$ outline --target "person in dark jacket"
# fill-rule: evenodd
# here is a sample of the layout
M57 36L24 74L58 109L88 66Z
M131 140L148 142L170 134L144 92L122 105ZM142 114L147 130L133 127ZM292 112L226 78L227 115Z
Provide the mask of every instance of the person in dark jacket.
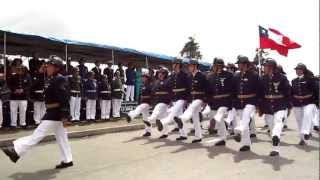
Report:
M125 97L126 95L126 101L134 101L134 92L135 88L136 74L134 67L130 62L128 65L128 67L125 72L126 76L126 92Z
M70 108L71 120L73 123L77 123L80 121L81 99L83 92L83 81L81 77L79 72L80 72L78 67L74 67L72 71L72 75L68 78L69 84L70 102Z
M193 143L197 143L202 141L202 133L200 121L200 115L202 108L202 107L206 101L207 93L207 87L208 83L206 77L199 69L199 62L196 60L190 60L188 67L189 71L190 72L192 77L189 79L192 81L187 83L191 83L191 97L189 100L190 104L189 105L182 115L178 116L179 117L174 117L175 122L177 123L180 130L181 131L185 131L185 126L184 124L192 118L195 131L195 139L191 142Z
M120 116L120 112L121 106L123 95L123 85L121 79L120 73L118 70L115 74L114 81L113 79L112 86L112 105L113 117L115 118L119 118Z
M100 81L102 77L102 71L100 67L100 62L99 61L95 61L95 67L91 69L93 70L90 71L94 72L95 76L95 79L98 81Z
M158 127L159 127L159 123L162 118L166 117L169 105L170 105L171 101L171 90L168 79L168 74L169 72L167 68L163 67L158 71L158 80L153 84L152 89L153 100L154 108L151 115L148 119L149 122L156 122ZM167 137L166 135L162 135L161 137L160 135L160 139L164 138L168 138Z
M110 119L111 103L111 84L108 80L108 78L106 74L102 76L102 78L100 82L98 82L99 96L100 102L101 116L101 120L106 121Z
M158 127L158 129L162 134L164 136L168 136L169 131L168 126L173 123L175 123L174 118L174 117L182 115L187 103L187 101L190 96L191 87L190 86L190 77L187 73L183 71L183 63L182 59L178 58L175 58L172 65L173 71L169 78L169 86L170 90L172 93L172 101L173 106L170 109L170 111L166 117L161 119L156 123ZM187 139L187 134L184 133L186 132L181 130L180 132L180 136L175 140L180 141L182 141Z
M85 63L85 61L82 57L79 61L79 65L78 66L79 70L79 74L83 80L86 80L88 72L88 68L86 67L84 63Z
M127 117L127 122L129 123L135 118L141 114L142 114L142 118L145 125L145 133L141 136L145 137L147 137L151 136L151 131L152 127L151 123L148 119L149 115L150 115L149 111L150 111L152 95L152 88L150 82L150 76L147 74L143 74L142 76L143 86L141 92L141 96L139 104L136 108L128 113L126 119Z
M56 167L57 169L66 168L74 165L73 164L71 150L68 140L67 132L63 126L63 122L67 121L69 117L69 111L67 85L67 80L62 76L58 73L61 69L63 65L62 59L56 56L50 56L50 61L40 68L45 71L50 80L49 85L45 90L45 101L47 109L45 114L40 124L35 130L32 135L15 140L10 146L2 149L12 162L16 163L25 153L38 143L50 132L54 133L60 148L61 154L62 155L61 162Z
M262 81L263 89L260 90L264 92L262 93L263 100L260 105L260 109L265 115L265 117L268 123L268 127L271 129L272 143L273 147L271 153L270 151L270 156L279 156L279 149L278 149L280 141L280 136L282 132L283 124L283 120L287 115L287 110L291 105L291 92L290 94L291 88L289 82L286 76L277 71L277 64L274 59L268 58L264 64L264 76L262 77Z
M103 74L107 76L108 78L108 82L111 83L113 79L114 73L112 67L112 62L108 62L107 64L107 68L106 66L104 70L103 69Z
M319 98L319 86L316 86L314 77L312 73L307 68L304 64L300 63L294 68L298 77L292 80L292 99L293 111L297 120L298 128L300 136L300 140L299 145L306 145L306 140L310 140L310 131L312 123L312 119L315 111L316 111L316 104L318 104Z
M45 107L44 96L44 91L46 83L46 77L45 73L41 73L36 70L36 71L33 75L31 90L30 97L33 102L33 111L34 109L33 116L34 120L37 125L39 124L46 111ZM37 68L40 69L41 65Z
M232 98L234 90L233 74L227 71L223 70L224 66L224 60L221 58L214 58L213 65L213 73L210 74L208 78L208 95L207 93L208 104L210 107L211 111L209 119L213 119L216 123L218 131L219 139L216 143L215 146L225 146L227 137L227 130L225 124L224 115L228 113L232 106Z
M240 120L237 124L236 130L242 135L240 139L242 147L241 146L240 151L249 151L251 143L250 136L249 124L251 119L252 114L255 113L256 106L261 100L261 91L262 87L260 79L258 74L252 70L250 70L250 63L249 58L245 56L239 55L237 59L239 60L237 62L240 72L235 74L233 82L235 86L233 106L237 111L237 115L240 115Z
M90 122L95 121L96 117L96 103L98 96L98 91L97 93L98 88L97 85L97 81L95 78L95 73L91 71L88 74L88 78L86 82L84 83L84 87L86 102L86 116L87 122Z
M30 93L31 81L30 75L27 72L27 68L21 65L18 65L12 70L7 82L8 82L8 87L10 88L11 92L10 107L11 125L12 129L17 127L17 117L19 111L19 113L20 126L26 127L26 115L27 105Z

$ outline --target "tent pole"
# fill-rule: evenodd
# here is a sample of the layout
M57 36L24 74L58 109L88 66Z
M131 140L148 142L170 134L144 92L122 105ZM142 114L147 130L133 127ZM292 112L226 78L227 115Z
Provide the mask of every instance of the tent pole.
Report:
M114 55L114 50L112 48L112 64L113 66L115 62Z
M148 70L149 66L148 61L148 57L146 55L145 61L146 67Z
M6 60L6 32L4 32L4 35L3 48L4 46L3 51L3 57L4 71L4 80L6 80L7 65Z
M69 45L65 44L65 52L66 66L66 72L68 75L68 67L69 69L68 64L68 46Z

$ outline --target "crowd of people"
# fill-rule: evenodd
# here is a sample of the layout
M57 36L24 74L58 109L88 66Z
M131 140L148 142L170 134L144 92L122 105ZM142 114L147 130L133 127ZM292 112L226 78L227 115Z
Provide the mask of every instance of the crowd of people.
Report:
M206 118L210 120L209 131L213 133L217 130L218 139L215 146L225 146L226 144L228 133L227 129L231 129L234 134L234 139L241 144L240 151L250 151L251 147L251 138L256 137L255 132L254 117L256 113L260 116L264 116L266 126L271 137L272 145L270 156L279 156L279 146L283 128L286 128L286 120L293 109L298 128L300 139L299 145L305 145L310 138L312 129L319 131L319 76L315 77L313 74L304 64L300 63L295 67L297 77L290 83L283 70L273 58L266 58L263 64L263 68L259 70L246 56L238 55L236 63L238 67L233 64L229 64L226 66L222 58L214 58L213 65L211 71L206 73L200 72L198 60L191 60L185 69L182 59L177 58L173 61L172 66L173 71L171 73L165 68L161 68L157 73L158 80L152 81L147 74L143 76L143 85L140 104L135 109L127 114L127 121L130 122L135 118L141 114L145 125L145 133L141 136L146 137L152 136L152 123L155 122L157 129L161 134L160 139L167 138L170 132L172 125L178 129L180 136L175 140L182 141L187 140L189 128L185 125L190 122L193 124L194 136L192 143L202 142L203 136L202 120ZM154 107L151 114L149 112L150 107Z
M122 101L139 101L142 82L141 78L142 70L140 66L129 63L125 70L121 63L117 64L118 68L114 70L110 61L103 70L100 66L100 62L96 61L94 67L89 71L84 59L80 59L78 65L74 67L70 63L62 69L60 73L68 80L68 85L70 113L70 122L73 124L86 124L97 121L108 121L112 118L119 118L121 105ZM48 85L49 79L45 74L43 68L45 61L33 57L29 62L29 68L24 66L21 58L15 58L11 63L7 62L6 75L4 73L4 66L2 65L0 69L0 90L1 94L0 105L0 128L5 125L11 129L34 127L39 124L46 110L46 106L44 100L44 91ZM3 101L10 100L7 109L11 113L3 112ZM154 72L150 68L149 72ZM29 112L32 112L30 117Z
M279 146L283 129L286 128L286 121L292 109L296 118L300 141L298 145L305 146L312 135L310 131L315 130L319 132L319 86L320 78L315 76L304 64L300 63L295 67L297 77L290 82L282 68L274 59L270 58L265 59L262 69L257 68L246 56L238 55L236 64L225 64L223 58L215 58L210 72L200 72L198 61L191 59L186 66L180 58L173 59L171 72L165 67L161 67L155 71L150 68L148 73L137 75L132 64L128 64L128 68L125 72L121 66L114 72L110 65L102 72L97 61L95 66L90 72L81 59L77 67L69 67L70 75L63 66L62 59L56 56L51 56L48 62L43 62L33 59L29 70L22 65L21 59L15 59L7 72L5 81L1 72L1 92L8 84L10 95L10 107L11 127L16 129L18 113L20 126L26 126L25 117L28 101L32 99L34 112L33 119L38 125L33 134L13 141L9 146L2 148L3 152L15 163L30 149L41 141L50 130L54 132L62 154L62 161L55 167L59 169L73 166L72 155L65 128L63 127L64 123L70 120L77 124L80 120L81 100L85 102L85 122L92 122L96 120L96 105L98 100L101 111L99 119L107 121L110 117L111 108L113 117L121 117L119 112L124 93L123 83L127 85L125 100L134 100L134 90L137 77L141 76L141 83L139 95L139 105L133 110L125 114L128 123L141 115L145 128L145 133L141 136L149 138L152 134L152 126L154 122L157 130L161 134L159 138L163 139L168 137L173 125L175 130L180 131L176 141L187 141L190 130L188 124L193 124L194 138L191 143L200 143L203 138L203 123L205 118L210 121L208 129L211 134L217 133L218 138L214 146L225 146L230 133L240 145L239 152L251 151L251 138L255 138L255 114L264 117L271 140L272 148L269 156L279 156L280 152Z

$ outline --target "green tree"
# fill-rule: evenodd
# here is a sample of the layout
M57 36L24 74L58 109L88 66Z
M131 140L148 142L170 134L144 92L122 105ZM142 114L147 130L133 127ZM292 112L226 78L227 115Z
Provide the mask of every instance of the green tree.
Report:
M195 43L195 38L193 37L188 37L189 41L185 44L183 48L180 52L180 54L182 57L198 59L198 60L202 58L202 56L200 50L199 51L200 47L199 45L196 41Z

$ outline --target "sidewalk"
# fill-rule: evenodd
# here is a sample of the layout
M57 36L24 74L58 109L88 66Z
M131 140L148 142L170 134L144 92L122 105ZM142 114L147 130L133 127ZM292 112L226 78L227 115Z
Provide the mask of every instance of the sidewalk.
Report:
M80 126L81 125L76 125L68 126L67 129L68 134L69 138L78 138L103 134L119 132L128 131L139 130L144 128L144 124L143 123L142 124L141 119L134 120L129 125L124 118L123 118L116 121L104 122L98 122L86 125ZM21 129L21 130L12 131L8 131L0 130L0 147L6 146L12 141L15 139L22 137L27 136L33 133L34 129L29 129L25 130ZM43 139L42 142L51 141L55 139L54 135L50 134Z

